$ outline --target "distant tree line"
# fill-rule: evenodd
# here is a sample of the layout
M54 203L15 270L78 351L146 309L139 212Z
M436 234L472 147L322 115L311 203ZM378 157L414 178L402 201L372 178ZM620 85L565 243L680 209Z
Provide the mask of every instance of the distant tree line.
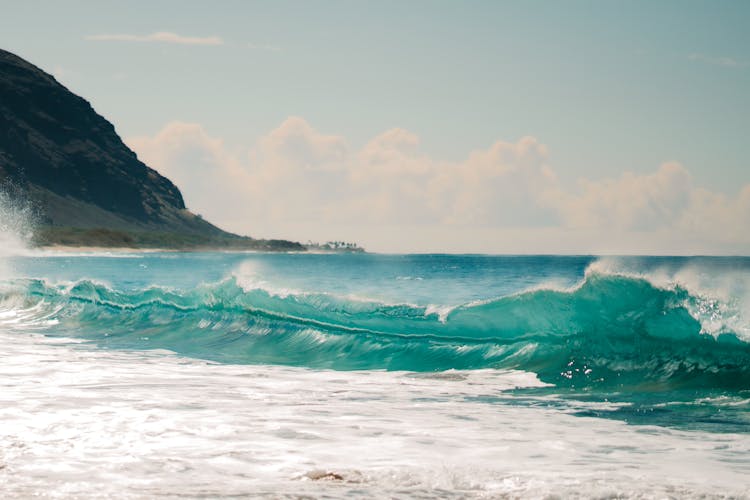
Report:
M306 245L309 250L336 251L343 252L362 252L365 250L354 242L336 241L328 241L322 244L316 242L308 241L307 245Z

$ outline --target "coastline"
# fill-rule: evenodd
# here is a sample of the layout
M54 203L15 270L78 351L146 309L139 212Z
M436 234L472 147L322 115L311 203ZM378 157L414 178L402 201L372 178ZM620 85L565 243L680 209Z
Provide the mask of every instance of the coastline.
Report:
M156 253L179 252L186 251L182 250L165 248L148 248L126 247L81 246L64 245L51 245L47 246L40 246L32 248L32 251L36 251L58 253L130 253Z
M204 235L183 232L115 230L103 228L88 228L43 226L34 228L33 235L29 241L30 247L55 252L176 252L245 252L250 253L265 252L296 253L304 252L321 253L362 253L364 249L353 243L338 242L314 243L303 244L292 240L276 239L259 239L227 233L218 235Z
M73 253L88 253L92 254L115 253L119 254L138 253L142 254L161 253L198 253L202 252L223 253L264 254L264 253L311 254L319 255L357 253L368 253L364 251L358 252L314 249L292 250L272 250L214 247L172 248L163 247L159 248L143 247L112 247L83 245L79 246L71 245L45 245L31 248L31 252L44 252L64 254Z

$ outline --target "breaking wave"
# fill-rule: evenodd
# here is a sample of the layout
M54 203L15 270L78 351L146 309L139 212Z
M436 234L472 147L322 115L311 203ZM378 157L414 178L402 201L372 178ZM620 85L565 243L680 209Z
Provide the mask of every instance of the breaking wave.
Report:
M118 290L89 280L57 285L29 279L6 282L0 290L0 323L4 328L33 329L46 334L82 339L112 349L166 349L188 356L226 363L267 363L347 370L373 369L423 371L454 369L518 369L536 373L542 381L564 387L651 390L712 388L734 390L750 389L750 346L737 322L741 314L731 302L705 297L678 285L658 286L646 277L608 273L592 269L580 284L570 289L537 289L483 302L448 308L358 300L320 293L276 293L260 288L242 288L235 277L187 291L155 287L131 291Z

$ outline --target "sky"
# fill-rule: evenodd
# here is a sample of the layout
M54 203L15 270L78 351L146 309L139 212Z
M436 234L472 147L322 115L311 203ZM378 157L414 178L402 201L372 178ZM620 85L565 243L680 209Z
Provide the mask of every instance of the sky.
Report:
M0 1L0 47L24 57L91 102L144 161L180 186L189 208L225 229L255 237L355 241L370 250L386 252L750 254L750 29L750 1L371 1L147 1Z

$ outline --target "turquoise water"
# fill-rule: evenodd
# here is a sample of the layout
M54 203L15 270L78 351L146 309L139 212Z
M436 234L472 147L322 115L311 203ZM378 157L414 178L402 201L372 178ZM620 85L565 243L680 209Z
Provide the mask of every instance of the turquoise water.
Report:
M432 371L486 369L514 369L532 372L562 394L607 400L628 400L637 403L637 414L612 413L617 417L644 422L651 416L664 425L685 425L685 412L710 413L710 406L686 407L692 401L719 396L743 399L750 390L750 344L745 340L741 301L750 262L747 258L662 258L618 259L606 270L592 257L523 256L513 257L427 255L422 256L265 254L143 254L117 257L52 257L16 259L15 273L26 277L11 282L29 303L43 303L59 321L44 334L81 338L107 349L165 349L187 356L224 363L290 365L320 369ZM750 426L744 403L718 421L706 420L716 429ZM690 268L692 281L704 281L693 291L675 275ZM678 403L678 411L654 410L665 403ZM711 289L728 283L735 288L728 290Z
M456 418L469 419L479 406L489 412L478 420L488 424L478 442L495 439L491 419L507 418L511 408L538 422L525 440L532 469L539 460L537 437L552 428L548 418L577 436L576 421L598 428L590 422L617 422L633 429L612 434L626 442L645 430L663 440L658 452L635 447L632 453L644 454L646 468L665 450L679 450L673 439L695 439L713 450L723 450L724 435L741 448L720 460L712 450L701 467L719 463L715 478L726 472L729 483L749 472L750 388L750 324L747 320L750 258L618 258L531 256L189 253L33 254L6 258L0 290L0 328L7 342L16 343L30 335L51 346L85 379L96 364L80 363L81 352L112 357L113 371L128 356L127 366L156 380L171 369L174 358L209 363L202 369L208 378L223 370L276 380L316 381L274 390L261 406L273 414L273 400L281 395L303 399L323 387L337 414L363 419L368 412L347 407L353 401L384 405L377 411L414 424L407 433L447 415L440 410L423 417L399 414L400 403L383 403L380 395L430 381L416 393L409 392L409 405L455 403ZM340 381L357 384L369 379L368 395L342 400L335 398ZM272 445L297 438L319 425L314 415ZM206 399L223 394L225 382L201 381ZM182 399L177 406L156 413L158 419L196 403ZM628 490L629 477L615 493L638 496L644 491ZM406 449L431 454L423 440ZM125 387L135 394L154 386L150 383ZM552 493L562 491L559 478L546 483ZM531 494L541 472L519 491ZM579 481L582 471L572 466L564 472ZM382 484L367 495L392 494ZM602 490L573 490L574 495L602 494ZM696 485L681 492L687 495L702 491ZM377 431L388 442L389 426ZM621 443L601 452L628 449ZM657 477L647 488L664 486ZM185 387L163 386L179 394ZM38 350L24 344L23 353Z

